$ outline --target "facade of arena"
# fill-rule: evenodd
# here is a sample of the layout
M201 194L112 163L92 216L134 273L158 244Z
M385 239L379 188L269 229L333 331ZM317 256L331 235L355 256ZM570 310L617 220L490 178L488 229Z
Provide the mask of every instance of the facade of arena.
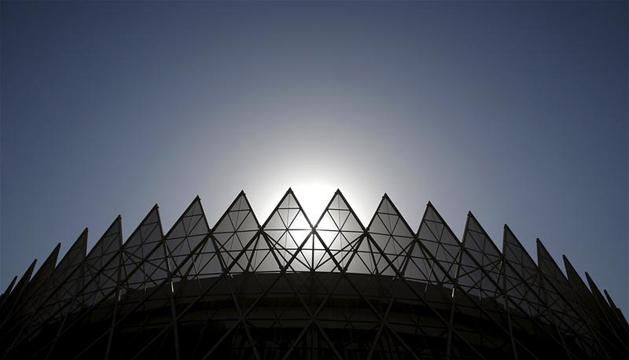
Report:
M157 205L152 209L124 243L119 216L88 253L86 229L58 263L58 245L34 274L35 262L0 296L0 359L384 359L629 359L629 325L606 291L601 292L587 273L585 282L564 255L565 274L538 239L536 263L506 225L501 252L470 212L460 241L429 202L418 230L414 232L385 194L369 224L364 227L340 191L336 192L318 220L311 223L290 188L265 222L261 225L242 191L214 226L208 224L198 196L164 236Z

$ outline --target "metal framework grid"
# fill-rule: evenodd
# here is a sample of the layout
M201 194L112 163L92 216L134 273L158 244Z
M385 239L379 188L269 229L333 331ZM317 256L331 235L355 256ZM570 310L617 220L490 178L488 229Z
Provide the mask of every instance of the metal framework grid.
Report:
M368 227L363 226L341 192L337 190L316 224L311 223L290 188L265 222L261 226L242 191L212 229L208 224L198 196L164 236L157 206L153 207L124 244L119 216L86 256L87 228L58 263L59 244L34 274L35 261L18 281L16 276L0 298L0 359L131 359L150 358L189 359L231 358L314 359L614 359L629 358L629 325L605 289L604 296L587 273L587 286L564 255L566 276L538 239L536 264L506 225L502 253L470 212L461 242L429 202L418 230L413 232L385 193Z

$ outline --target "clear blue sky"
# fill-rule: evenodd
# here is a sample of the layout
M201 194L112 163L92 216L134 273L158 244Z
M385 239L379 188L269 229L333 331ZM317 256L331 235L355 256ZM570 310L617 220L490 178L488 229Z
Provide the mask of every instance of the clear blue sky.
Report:
M90 228L90 247L118 213L122 214L125 233L129 234L153 204L158 202L166 230L197 193L201 196L210 223L214 223L240 190L244 188L261 220L289 186L305 199L310 218L316 218L335 188L340 187L366 224L384 191L388 193L411 224L416 227L429 199L460 236L467 211L471 209L501 247L503 223L508 223L535 258L535 237L540 237L557 261L565 253L580 272L589 271L601 288L607 288L626 314L629 307L629 148L629 5L622 3L557 2L479 3L296 3L153 3L99 2L86 4L1 2L1 149L0 285L4 289L12 277L23 272L34 257L42 259L61 241L63 254L85 226Z

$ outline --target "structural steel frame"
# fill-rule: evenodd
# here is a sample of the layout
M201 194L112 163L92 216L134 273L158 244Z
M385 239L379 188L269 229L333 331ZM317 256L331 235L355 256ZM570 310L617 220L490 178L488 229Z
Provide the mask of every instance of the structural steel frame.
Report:
M536 264L506 224L501 252L470 211L461 242L429 201L418 230L413 232L386 193L366 228L338 189L315 224L311 222L290 188L261 225L244 192L240 192L214 226L209 227L199 197L195 198L165 236L156 204L124 244L119 215L86 256L87 232L86 228L57 265L58 244L34 275L35 261L18 281L16 276L0 298L0 359L27 358L167 358L179 359L241 358L303 358L524 359L615 359L629 356L629 325L607 291L603 294L586 272L587 286L564 255L565 275L538 238Z

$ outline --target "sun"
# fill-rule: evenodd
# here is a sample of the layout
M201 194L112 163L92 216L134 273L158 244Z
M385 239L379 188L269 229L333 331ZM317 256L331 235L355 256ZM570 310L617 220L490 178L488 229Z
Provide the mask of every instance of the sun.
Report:
M302 182L295 184L292 188L297 198L306 214L312 223L314 225L324 210L326 206L336 191L337 187L331 184L319 181L314 181L310 182Z

